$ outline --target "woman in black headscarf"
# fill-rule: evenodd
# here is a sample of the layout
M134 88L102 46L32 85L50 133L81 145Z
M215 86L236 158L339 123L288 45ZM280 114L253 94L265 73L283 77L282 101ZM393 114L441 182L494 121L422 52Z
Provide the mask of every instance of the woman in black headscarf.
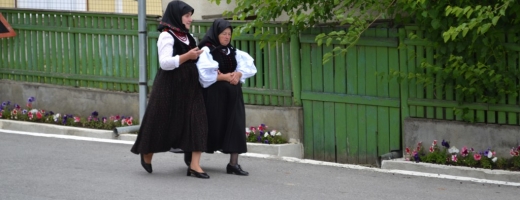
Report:
M238 163L238 154L247 152L246 138L245 133L245 110L241 86L245 79L254 76L257 70L254 64L254 60L248 53L235 49L231 44L232 28L230 22L223 19L216 19L202 40L199 44L199 48L203 51L197 62L200 77L199 81L204 88L204 97L208 119L208 131L207 152L212 153L215 151L220 151L224 153L230 154L230 161L226 168L227 174L248 175L248 172L244 171Z
M208 133L206 112L203 97L202 88L198 82L199 74L195 63L202 51L197 48L194 38L188 32L192 21L193 8L182 1L172 1L168 5L158 28L160 34L157 42L160 67L156 75L146 111L141 124L137 139L131 150L134 154L141 154L141 164L147 172L152 173L151 159L154 153L165 152L173 148L178 148L192 153L191 163L187 172L187 176L194 175L199 178L210 178L202 169L199 164L201 153L206 150Z

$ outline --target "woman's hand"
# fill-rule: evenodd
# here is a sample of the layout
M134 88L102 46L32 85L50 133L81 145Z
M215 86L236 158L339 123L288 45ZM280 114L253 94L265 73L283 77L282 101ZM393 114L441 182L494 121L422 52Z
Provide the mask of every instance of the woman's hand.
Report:
M239 83L242 76L242 73L240 72L235 72L231 73L231 80L229 82L231 83L229 84L236 85Z
M189 51L179 56L179 64L181 64L189 60L196 60L199 56L199 55L203 53L203 50L199 50L197 46Z
M217 81L225 81L230 82L232 79L232 75L233 74L229 73L224 74L219 71L218 72Z
M201 55L203 51L201 49L200 51L198 47L196 47L192 49L186 53L188 57L188 59L195 60L199 57L200 53Z

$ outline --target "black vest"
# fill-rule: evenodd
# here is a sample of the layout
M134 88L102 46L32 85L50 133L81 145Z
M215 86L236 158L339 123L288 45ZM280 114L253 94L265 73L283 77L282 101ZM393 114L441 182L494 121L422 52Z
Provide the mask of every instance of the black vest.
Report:
M174 38L173 54L172 56L185 54L187 52L196 47L197 47L196 43L193 37L189 34L187 34L187 36L189 41L189 45L187 45L176 37L172 32L171 29L170 31L166 31ZM197 61L191 60L185 61L187 62L195 62Z
M219 71L222 73L230 73L235 71L237 66L236 56L236 52L234 48L230 47L231 52L227 55L226 56L228 49L225 47L220 47L216 49L215 48L214 46L210 45L207 47L209 48L214 60L219 63Z

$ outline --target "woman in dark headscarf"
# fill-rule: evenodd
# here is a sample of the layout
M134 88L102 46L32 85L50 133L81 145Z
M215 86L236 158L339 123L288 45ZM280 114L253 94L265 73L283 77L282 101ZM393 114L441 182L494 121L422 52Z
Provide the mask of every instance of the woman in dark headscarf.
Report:
M147 172L152 173L151 159L154 153L165 152L173 148L178 148L192 153L191 163L187 172L187 176L194 175L199 178L210 178L202 169L199 164L201 153L206 150L207 132L208 134L206 112L203 97L202 88L198 82L199 74L195 63L202 51L197 48L194 38L188 32L192 21L193 8L182 1L173 1L168 4L158 30L160 34L157 42L160 67L156 75L146 111L141 124L137 139L131 150L134 154L141 154L141 164Z
M208 131L207 152L212 153L215 151L220 151L224 153L230 154L230 161L226 168L227 174L248 175L248 172L244 171L238 163L238 154L247 152L246 138L245 133L245 110L241 86L245 79L254 76L257 71L252 57L245 52L235 49L231 44L232 28L230 22L223 19L216 19L202 40L199 44L199 48L203 51L197 62L200 77L199 81L204 88L204 97L208 119Z

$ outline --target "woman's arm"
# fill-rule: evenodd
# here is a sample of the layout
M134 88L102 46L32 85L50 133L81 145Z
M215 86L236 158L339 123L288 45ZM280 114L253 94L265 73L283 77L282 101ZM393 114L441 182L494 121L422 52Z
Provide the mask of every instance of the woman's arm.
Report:
M196 64L199 72L199 81L202 86L202 87L207 88L218 80L219 73L218 72L218 66L219 66L218 62L214 61L211 54L209 52L209 48L204 46L201 50L202 52Z
M237 49L236 52L237 67L236 71L238 76L240 76L240 82L244 83L245 79L249 78L253 76L258 72L254 63L254 59L247 53L243 51L241 51Z
M174 54L173 50L174 40L173 36L166 32L162 32L159 36L157 43L159 60L160 67L164 70L173 70L176 68L180 65L179 60L179 56L177 55L173 56Z

